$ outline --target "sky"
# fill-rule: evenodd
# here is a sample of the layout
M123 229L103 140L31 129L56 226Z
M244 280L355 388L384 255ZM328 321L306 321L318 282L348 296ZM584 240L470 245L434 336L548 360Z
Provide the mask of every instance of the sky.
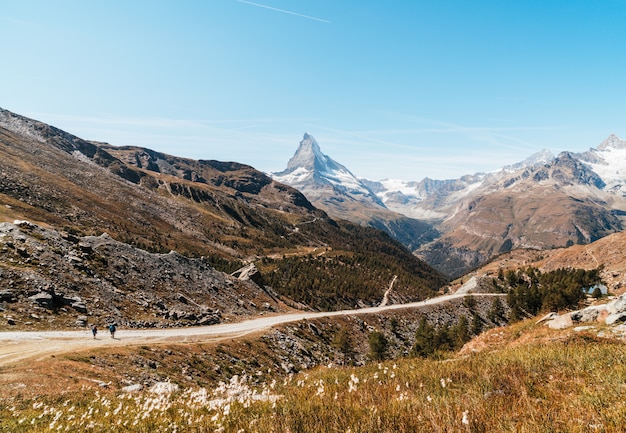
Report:
M265 172L283 171L306 131L315 137L323 152L350 169L356 176L373 180L389 178L410 180L454 178L515 163L543 149L581 152L596 146L612 132L626 139L626 0L527 0L523 1L377 0L240 0L170 1L0 0L0 107L56 126L80 137L120 145L134 145L189 158L242 162Z

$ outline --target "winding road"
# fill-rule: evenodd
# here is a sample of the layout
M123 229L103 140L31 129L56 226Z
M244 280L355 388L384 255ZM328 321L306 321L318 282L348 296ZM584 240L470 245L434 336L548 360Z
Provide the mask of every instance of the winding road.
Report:
M265 316L239 322L200 327L155 329L119 329L115 339L110 338L108 332L101 331L96 339L92 337L90 329L75 331L34 331L0 332L0 367L31 359L39 360L48 356L107 346L121 346L167 342L183 343L188 342L208 342L236 338L256 332L261 332L277 325L309 319L340 316L380 313L395 310L420 308L446 302L467 296L467 294L451 294L418 302L329 312L300 312L269 316ZM499 294L473 294L470 296L483 297L504 296Z

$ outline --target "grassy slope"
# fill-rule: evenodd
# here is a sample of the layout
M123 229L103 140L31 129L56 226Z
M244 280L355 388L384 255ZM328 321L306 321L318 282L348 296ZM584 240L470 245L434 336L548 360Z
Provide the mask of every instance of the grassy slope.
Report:
M55 429L109 431L114 425L117 431L169 431L346 432L500 432L509 431L538 432L560 431L577 432L623 432L626 414L624 383L626 379L626 348L621 341L571 332L551 331L527 321L508 328L493 329L478 339L490 342L488 351L468 351L468 355L455 355L445 361L405 359L357 368L321 368L276 382L264 374L262 365L255 380L234 379L211 390L189 389L161 395L147 393L125 395L103 389L85 388L69 391L60 385L57 395L6 399L0 407L0 430L5 431L49 431Z

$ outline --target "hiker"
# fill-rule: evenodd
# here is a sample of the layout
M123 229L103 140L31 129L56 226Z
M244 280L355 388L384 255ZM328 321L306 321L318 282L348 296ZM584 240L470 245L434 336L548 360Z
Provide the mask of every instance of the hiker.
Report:
M110 335L111 333L111 338L116 338L114 337L116 330L116 326L115 324L111 324L109 327Z
M93 335L93 338L96 339L97 331L98 333L97 327L96 325L92 325L91 331Z

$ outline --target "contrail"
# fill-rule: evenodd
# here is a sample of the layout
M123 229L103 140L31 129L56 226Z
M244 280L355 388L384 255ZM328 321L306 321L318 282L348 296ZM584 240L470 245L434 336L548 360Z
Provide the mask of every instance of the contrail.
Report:
M239 2L259 7L288 14L305 18L321 22L327 23L331 23L330 21L310 16L298 13L269 6L245 0L236 0Z

